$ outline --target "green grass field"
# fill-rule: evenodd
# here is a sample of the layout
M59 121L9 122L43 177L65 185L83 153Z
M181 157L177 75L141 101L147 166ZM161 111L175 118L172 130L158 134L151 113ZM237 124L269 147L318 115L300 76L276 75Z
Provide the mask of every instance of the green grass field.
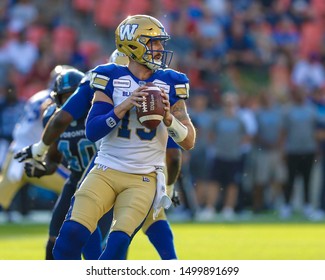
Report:
M261 222L199 224L191 223L172 223L175 239L176 248L178 253L179 259L188 260L325 260L325 224L321 223L295 222L287 223L279 222L259 223ZM11 224L0 225L0 260L40 260L44 259L44 249L47 238L48 224L23 224L19 225ZM159 257L145 235L140 231L135 237L131 245L128 258L132 260L158 260Z

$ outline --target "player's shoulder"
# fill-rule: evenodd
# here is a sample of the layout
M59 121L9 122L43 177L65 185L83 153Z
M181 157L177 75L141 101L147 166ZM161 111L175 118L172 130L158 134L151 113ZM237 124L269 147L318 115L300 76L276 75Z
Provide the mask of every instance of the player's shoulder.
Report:
M107 64L102 64L97 66L90 71L92 73L101 74L99 75L108 76L115 75L120 72L124 70L126 66L119 65L114 63L105 63Z
M125 72L126 66L116 65L118 64L112 63L106 63L108 64L103 64L96 67L92 70L90 72L90 84L92 88L103 90L105 89L109 82L125 74Z
M190 83L189 82L189 80L186 74L183 73L170 68L165 68L167 69L159 69L156 73L158 77L160 77L165 80L172 84Z
M50 104L45 110L43 114L42 121L44 128L45 126L51 117L55 112L57 108L58 107L54 104Z
M185 99L189 98L189 91L190 87L189 84L189 80L186 74L183 73L169 68L165 69L161 69L157 71L156 72L156 79L155 84L164 88L166 92L170 94L174 92L178 98ZM162 83L160 86L160 82Z

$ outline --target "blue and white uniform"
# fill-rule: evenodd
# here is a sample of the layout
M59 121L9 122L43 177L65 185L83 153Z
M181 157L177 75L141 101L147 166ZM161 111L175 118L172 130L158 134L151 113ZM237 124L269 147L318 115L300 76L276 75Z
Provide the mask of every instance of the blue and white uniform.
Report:
M46 89L37 93L30 98L25 105L22 117L16 125L13 134L13 141L10 146L3 168L0 180L0 204L4 209L8 209L14 197L19 190L21 188L28 183L51 190L59 194L63 187L65 180L69 174L68 170L61 165L54 174L42 177L43 178L29 178L24 172L24 163L19 163L18 160L13 159L14 154L23 148L36 142L40 139L43 130L42 119L42 104L49 98L50 90Z
M165 125L162 122L155 130L150 130L141 125L137 119L135 107L126 114L117 127L102 139L101 148L94 163L124 172L138 174L146 174L154 171L156 166L164 166L165 158L165 153L168 135ZM141 81L130 72L127 67L114 64L105 65L99 66L92 72L91 85L95 90L99 90L103 92L113 100L114 106L118 105L131 95L131 93L139 87L147 82L152 82L159 87L163 88L169 96L171 106L176 103L179 99L186 99L188 96L189 83L187 77L183 74L170 69L156 71L147 81Z

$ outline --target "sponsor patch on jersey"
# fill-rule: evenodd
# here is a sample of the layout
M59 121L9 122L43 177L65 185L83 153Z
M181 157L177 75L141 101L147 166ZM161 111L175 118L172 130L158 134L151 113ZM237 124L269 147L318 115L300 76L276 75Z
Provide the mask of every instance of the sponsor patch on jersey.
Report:
M110 78L106 77L106 76L95 73L93 73L92 76L91 85L93 88L97 88L103 90L105 90L106 87Z
M131 81L126 79L114 79L113 82L113 86L119 88L130 88L131 84Z
M175 85L175 87L176 95L181 98L185 99L189 97L189 84L187 83L185 84L181 84Z

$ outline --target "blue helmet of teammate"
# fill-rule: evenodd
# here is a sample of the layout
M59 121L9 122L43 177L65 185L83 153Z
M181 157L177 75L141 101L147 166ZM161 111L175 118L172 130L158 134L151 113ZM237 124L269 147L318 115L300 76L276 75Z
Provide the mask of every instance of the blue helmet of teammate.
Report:
M61 72L57 77L55 81L53 91L51 92L51 96L55 102L57 106L57 107L61 107L66 99L76 90L79 85L80 81L84 78L85 74L82 72L76 69L69 69ZM64 99L61 97L65 97ZM66 96L63 95L68 95Z

